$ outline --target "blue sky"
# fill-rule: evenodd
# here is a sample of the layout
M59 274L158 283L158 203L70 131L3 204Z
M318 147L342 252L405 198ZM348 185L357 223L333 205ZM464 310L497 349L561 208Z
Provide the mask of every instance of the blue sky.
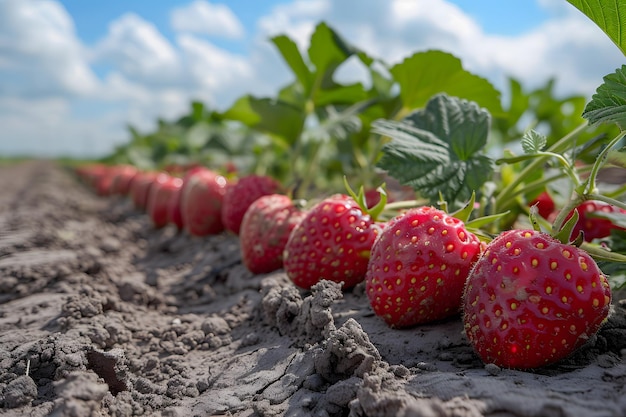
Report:
M557 93L591 95L604 76L625 62L620 52L594 24L564 0L297 0L266 1L236 0L222 2L203 0L172 1L0 0L0 126L0 155L29 154L43 156L102 156L130 138L125 127L130 124L146 132L152 129L157 118L175 118L188 111L190 99L199 99L220 110L242 94L271 95L290 80L289 72L267 39L284 32L305 48L312 28L324 19L350 42L391 64L420 50L441 49L461 57L465 67L503 88L507 76L514 76L529 88L544 84L549 77L558 76ZM342 72L344 77L359 79L359 69L348 66Z

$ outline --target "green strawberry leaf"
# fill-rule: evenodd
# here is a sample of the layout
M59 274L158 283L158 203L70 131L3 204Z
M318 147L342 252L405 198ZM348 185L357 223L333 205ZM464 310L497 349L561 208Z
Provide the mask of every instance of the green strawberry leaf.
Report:
M382 156L378 165L401 183L410 186L416 191L433 202L438 201L440 194L450 203L467 201L490 177L493 170L493 161L481 152L486 144L490 122L490 113L473 102L440 94L432 98L423 110L416 111L401 121L378 120L371 125L374 132L390 137L391 141L383 145Z
M546 136L532 129L526 131L521 139L521 143L523 150L526 154L535 154L541 151L546 147L547 141Z
M433 95L444 92L450 95L473 100L495 114L503 113L499 92L489 81L471 73L464 69L460 59L446 52L432 50L430 51L416 53L390 69L391 74L400 87L400 94L404 109L415 109L423 107Z
M572 241L572 234L573 230L577 223L579 219L579 214L577 209L575 209L572 215L563 225L560 230L556 231L553 230L552 233L553 237L563 243L568 244Z
M288 144L293 144L301 134L304 126L304 116L299 108L290 103L279 100L267 98L257 98L250 95L245 95L236 101L223 115L226 119L239 121L250 127L266 133L272 134L281 138Z
M626 56L626 31L622 29L626 26L626 2L614 0L609 1L605 0L566 0L571 4L577 8L601 28L608 36L619 48Z
M348 44L342 37L325 23L323 22L317 25L315 30L310 39L310 46L308 50L309 59L315 67L316 71L317 82L321 81L322 88L333 87L332 75L339 65L340 65L353 54L357 52L357 49Z
M626 65L621 66L615 73L605 76L603 84L597 88L596 93L592 96L592 100L586 106L582 116L588 120L590 124L611 123L617 124L622 131L626 128Z
M284 34L273 38L271 40L278 49L283 58L298 80L306 90L309 90L312 83L312 79L313 77L309 68L305 62L295 42Z
M465 223L466 228L479 229L488 224L492 223L505 217L511 212L507 210L507 211L493 215L489 215L477 218Z
M475 199L476 195L475 192L472 192L471 197L464 205L463 207L452 213L450 215L460 220L465 223L467 223L475 207Z
M610 251L598 245L586 242L583 242L580 247L582 249L585 251L597 261L609 262L613 262L622 264L626 263L626 255L615 252Z

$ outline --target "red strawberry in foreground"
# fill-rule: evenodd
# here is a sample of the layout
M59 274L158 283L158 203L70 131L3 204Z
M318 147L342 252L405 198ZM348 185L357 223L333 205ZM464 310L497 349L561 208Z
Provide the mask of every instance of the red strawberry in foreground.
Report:
M459 312L465 281L474 262L478 259L481 249L481 244L477 237L466 230L462 221L432 207L421 207L410 210L390 220L373 246L366 277L367 286L366 291L374 312L393 327L404 327L444 318Z
M581 231L584 233L584 240L590 242L596 238L602 238L610 236L611 230L616 229L625 230L607 219L598 217L592 217L596 213L600 214L602 213L615 214L619 213L626 214L626 210L616 207L600 201L585 201L576 207L579 215L579 218L572 232L572 239L575 239ZM566 218L566 220L573 216L573 209Z
M273 194L260 197L250 205L243 218L239 235L243 262L250 271L256 274L267 273L280 269L283 265L283 252L291 232L307 213L298 209L287 195Z
M226 178L206 168L194 169L184 183L181 199L181 210L183 222L187 231L192 235L199 236L221 233L224 229L221 219L222 202L228 185Z
M593 259L584 251L573 246L562 243L547 234L531 230L511 230L501 234L489 244L469 276L464 299L464 319L465 331L470 342L484 362L510 368L529 369L551 364L563 358L585 343L589 337L596 333L609 312L611 294L608 282Z
M324 278L339 283L343 282L343 288L350 288L364 279L371 248L374 241L381 227L373 221L369 214L365 214L356 202L347 195L337 194L320 202L313 207L291 233L284 252L284 267L290 279L298 286L307 289Z
M265 176L250 175L242 178L236 183L229 187L224 197L222 211L222 222L225 228L238 235L240 230L242 220L249 206L257 199L262 196L277 193L280 187L279 183L271 177Z

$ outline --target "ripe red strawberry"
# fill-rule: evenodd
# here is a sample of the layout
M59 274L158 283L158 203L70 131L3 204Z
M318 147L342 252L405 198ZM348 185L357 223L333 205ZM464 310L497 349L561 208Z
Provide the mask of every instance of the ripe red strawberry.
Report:
M183 187L181 199L181 209L182 217L185 228L191 235L202 236L223 232L224 228L221 219L222 202L228 186L228 181L222 176L206 168L200 168L195 170L189 176Z
M564 244L547 234L531 230L511 230L502 233L489 244L469 276L464 298L464 319L465 331L470 342L483 361L504 367L524 369L535 368L553 363L563 358L585 343L598 329L608 314L611 300L611 294L608 282L594 261L586 252L571 245Z
M229 187L224 197L222 211L222 222L225 228L238 235L239 233L242 220L249 206L257 199L262 196L277 193L280 187L279 183L271 177L265 176L250 175L240 179L233 185Z
M95 187L96 193L100 196L107 196L111 195L111 186L113 181L114 173L114 168L110 166L105 166L104 168L96 173Z
M181 204L182 187L183 187L184 182L181 178L181 186L173 191L167 204L167 219L168 223L174 224L178 230L184 230L184 225L182 217Z
M115 167L112 179L111 186L111 194L122 195L126 195L129 193L130 187L131 182L134 177L139 171L138 169L132 166L128 165L120 165Z
M626 214L626 210L616 207L600 201L586 201L575 207L578 210L579 218L572 232L572 239L575 239L581 231L584 233L584 240L590 242L596 238L602 238L610 236L612 229L624 229L616 225L606 218L593 217L594 213L619 213ZM567 221L573 214L573 209L566 218Z
M75 171L78 176L89 186L93 189L96 187L98 179L107 169L106 165L99 163L95 163L91 164L78 166Z
M549 219L551 214L555 211L555 205L554 201L550 195L547 191L544 191L538 195L535 199L530 202L529 206L537 205L538 212L540 216L541 216L545 219Z
M168 224L169 220L168 215L168 208L170 201L181 188L183 183L182 179L171 176L166 173L160 173L154 180L149 192L147 206L147 212L151 219L155 228L161 228Z
M149 192L154 180L159 174L156 172L140 172L132 179L130 186L130 195L134 204L135 208L142 211L146 210Z
M173 224L180 230L185 229L182 214L182 197L184 188L189 179L194 173L205 169L204 167L197 165L191 165L184 171L184 175L182 179L182 184L181 188L174 192L168 204L167 212L168 222ZM169 167L173 172L179 173L186 168L173 165Z
M268 273L281 268L283 264L283 252L291 232L307 213L297 208L288 196L277 194L271 194L259 198L250 205L243 218L239 235L243 262L250 271L256 274Z
M478 259L482 247L478 238L466 230L463 222L433 207L421 207L412 209L390 220L374 244L366 276L366 291L374 312L385 320L387 324L393 327L405 327L440 319L459 313L465 281L474 262Z
M371 248L374 241L381 227L371 219L370 214L365 214L356 202L348 195L338 194L321 201L313 207L291 233L284 252L284 268L290 279L298 286L307 289L324 278L339 283L343 282L343 288L350 288L364 279Z

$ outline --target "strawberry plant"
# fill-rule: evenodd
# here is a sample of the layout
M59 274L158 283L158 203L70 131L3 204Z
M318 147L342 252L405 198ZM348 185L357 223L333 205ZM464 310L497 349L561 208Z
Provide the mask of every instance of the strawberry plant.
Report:
M626 71L626 66L607 78L582 114L593 125L604 123L616 125L620 130L614 137L592 137L586 136L587 122L560 137L548 137L532 129L525 131L520 142L522 155L507 150L501 158L493 159L488 147L490 114L472 102L441 94L433 96L425 107L408 114L401 120L378 120L373 125L374 130L390 138L383 147L378 165L404 184L411 186L431 204L439 204L443 207L461 207L472 192L478 196L477 213L470 228L489 244L473 266L467 280L463 305L465 330L470 343L484 362L524 369L535 368L556 362L584 344L599 328L608 315L611 298L609 281L596 262L595 257L608 270L622 270L626 257L596 244L595 240L623 228L625 204L617 198L626 191L621 187L611 192L602 189L596 178L607 160L623 167L623 138ZM368 282L368 291L374 310L392 325L399 325L415 307L408 302L418 299L419 287L406 284L405 269L418 268L424 261L406 262L393 242L390 224L376 242L369 267L376 272ZM554 182L559 182L558 206L545 190ZM585 224L591 228L586 243L578 232ZM431 302L433 296L420 306L422 312L427 312L426 305L439 305ZM384 242L388 252L379 253L377 245ZM535 213L540 207L545 218L537 218ZM595 214L596 218L590 221L588 206ZM408 235L399 228L399 239Z

